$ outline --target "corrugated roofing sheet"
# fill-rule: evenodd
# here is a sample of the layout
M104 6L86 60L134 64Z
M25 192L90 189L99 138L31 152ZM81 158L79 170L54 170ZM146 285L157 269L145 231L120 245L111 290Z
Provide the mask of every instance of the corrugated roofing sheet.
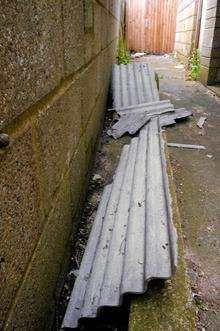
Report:
M112 136L116 139L120 137L127 132L134 134L154 117L160 115L160 122L161 126L174 124L176 119L186 117L191 115L191 111L184 109L174 109L174 107L169 100L165 100L159 101L159 93L156 84L155 75L147 63L141 62L133 62L127 65L114 65L113 70L113 81L112 85L113 91L113 100L114 108L120 117L117 123L114 124L110 130L108 130L108 134Z
M95 318L101 307L110 306L114 307L121 304L123 293L142 293L146 290L148 281L153 278L167 279L171 276L177 261L177 253L176 232L172 222L171 200L168 187L164 151L164 142L159 129L159 119L153 119L140 133L139 138L133 138L130 145L125 145L122 152L118 167L115 174L113 184L106 187L102 197L90 237L75 284L63 323L63 328L77 328L79 318Z
M174 110L174 106L171 104L170 100L160 100L162 101L158 101L141 104L130 106L124 107L120 107L117 111L117 113L121 115L130 114L134 114L139 113L146 112L150 113L156 109L159 111L160 110Z
M146 290L148 281L153 278L165 279L170 278L177 264L177 234L172 222L171 198L169 190L164 149L164 141L160 129L162 123L174 122L173 114L163 114L163 121L158 117L152 118L148 124L142 128L138 138L132 138L130 145L124 146L112 184L107 186L104 191L80 268L71 296L63 322L62 328L77 328L80 319L87 318L94 318L98 315L101 308L109 306L113 307L121 305L123 293L142 293ZM118 109L145 103L158 101L159 97L153 73L145 63L132 63L127 66L114 66L113 85L114 108Z
M159 101L159 95L155 79L155 75L154 73L147 63L141 62L132 62L127 65L114 65L113 70L112 88L113 88L113 99L114 108L117 110L122 107L132 106L136 105L155 101Z
M112 136L116 139L120 137L127 132L128 132L133 135L134 134L138 131L147 123L152 119L150 118L160 115L172 113L174 112L174 109L169 108L167 109L162 108L161 110L159 106L148 112L149 111L142 111L142 113L138 107L138 109L134 108L130 110L132 112L130 113L123 113L119 118L117 122L112 126L110 130L108 130L108 134ZM134 111L137 110L137 112Z

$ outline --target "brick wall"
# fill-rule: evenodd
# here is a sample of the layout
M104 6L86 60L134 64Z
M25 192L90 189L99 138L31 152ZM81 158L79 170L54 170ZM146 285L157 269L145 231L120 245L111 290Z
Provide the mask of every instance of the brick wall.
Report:
M201 46L201 81L206 84L211 84L220 83L220 0L203 0L206 2L203 15L204 15L204 31L202 35Z
M111 65L115 58L120 16L120 0L62 0L58 1L48 0L32 0L28 1L2 0L0 4L0 105L0 130L10 135L10 144L7 148L0 150L0 261L1 265L0 274L0 328L7 330L41 330L48 329L53 315L55 303L64 266L69 239L77 224L77 215L83 200L88 170L103 117L110 77Z

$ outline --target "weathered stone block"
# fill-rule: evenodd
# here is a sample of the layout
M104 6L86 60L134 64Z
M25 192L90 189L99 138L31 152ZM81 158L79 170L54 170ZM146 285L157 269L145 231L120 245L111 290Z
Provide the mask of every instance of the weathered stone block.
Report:
M88 171L89 163L88 161L87 163L86 150L84 142L84 138L82 137L70 163L70 179L71 201L71 205L73 216L78 210L78 209L80 202L84 196L86 188L87 175Z
M89 163L92 157L92 155L94 151L96 142L101 129L102 121L103 120L106 107L106 103L107 93L105 92L100 95L94 107L86 129L83 138L86 154L86 163Z
M121 2L117 0L111 0L110 2L109 9L113 16L119 21L120 21L120 14Z
M0 231L1 235L0 246L0 319L0 329L4 320L11 302L13 299L19 286L41 232L43 224L43 220L40 203L40 194L38 182L36 175L36 168L32 137L32 131L30 127L14 141L11 144L3 154L0 154L0 215Z
M84 53L85 63L88 63L93 57L93 45L95 36L94 35L94 9L95 3L92 1L88 0L84 0L84 21L85 41L85 51Z
M59 1L48 0L36 1L38 0L23 1L18 1L5 0L0 3L0 33L1 37L0 46L0 65L1 69L0 76L0 95L1 105L0 122L2 126L4 125L34 104L38 100L52 90L60 81L62 75L63 69L62 32L61 15L61 5Z
M81 67L84 63L84 18L83 1L62 0L63 4L63 15L64 37L64 50L65 70L65 74L67 75L72 73Z
M92 109L93 109L96 102L97 97L99 93L97 82L97 74L98 76L97 67L97 59L95 59L82 73L80 79L79 78L80 83L79 83L82 89L82 115L83 127L84 129L86 125Z
M85 8L85 15L84 13L85 21L85 57L84 55L86 64L87 63L93 59L101 50L101 33L103 28L102 25L102 18L101 14L103 9L100 5L95 2L92 2L89 0L86 2L90 4L86 10Z
M111 70L112 63L110 55L110 47L108 47L108 48L102 51L99 56L98 59L97 79L97 83L99 87L99 94L103 93L103 91L104 91L109 87Z
M109 26L109 14L106 10L102 8L101 17L102 22L101 39L101 48L103 49L107 46L108 42Z
M53 315L55 310L55 305L62 278L61 272L67 256L65 255L70 236L72 232L73 226L70 204L70 199L69 178L64 178L52 210L45 225L42 235L32 258L24 280L16 297L12 311L11 311L5 326L5 330L50 330Z
M94 55L98 54L101 50L101 35L102 27L101 22L102 24L101 17L101 6L96 3L94 3L94 33L93 50L93 55Z
M109 10L110 2L110 0L99 0L99 1L102 5L103 6L108 10Z
M41 155L42 167L42 175L44 179L44 194L45 212L48 213L52 202L53 196L59 185L63 176L69 165L73 152L77 145L81 134L81 90L77 80L75 81L63 95L53 104L42 111L39 115L36 122L38 145L39 143L39 154Z

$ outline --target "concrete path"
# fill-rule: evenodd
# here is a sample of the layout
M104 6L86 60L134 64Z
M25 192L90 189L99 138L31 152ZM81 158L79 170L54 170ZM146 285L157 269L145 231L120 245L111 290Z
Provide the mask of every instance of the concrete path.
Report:
M220 217L220 99L198 82L184 81L184 69L174 60L165 56L150 56L143 59L151 64L160 77L160 93L161 99L170 99L177 108L183 107L194 110L194 117L190 120L166 129L167 135L167 141L171 142L202 145L206 146L206 150L193 150L173 148L169 149L174 176L181 221L184 230L187 267L191 288L198 311L197 318L197 330L220 330L220 298L219 294L220 276L220 249L219 241L220 227L219 223ZM199 129L196 124L201 115L207 117L203 130Z

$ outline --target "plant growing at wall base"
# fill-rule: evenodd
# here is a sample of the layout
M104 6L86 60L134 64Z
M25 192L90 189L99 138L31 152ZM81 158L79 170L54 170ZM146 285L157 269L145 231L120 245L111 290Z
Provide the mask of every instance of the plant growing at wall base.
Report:
M128 64L130 61L130 55L127 49L126 48L126 44L124 36L122 32L120 32L119 40L118 51L118 57L117 55L118 60L118 64Z
M193 49L189 58L188 67L188 78L191 80L197 80L199 78L200 74L201 67L200 58L200 53L199 49L193 48Z

